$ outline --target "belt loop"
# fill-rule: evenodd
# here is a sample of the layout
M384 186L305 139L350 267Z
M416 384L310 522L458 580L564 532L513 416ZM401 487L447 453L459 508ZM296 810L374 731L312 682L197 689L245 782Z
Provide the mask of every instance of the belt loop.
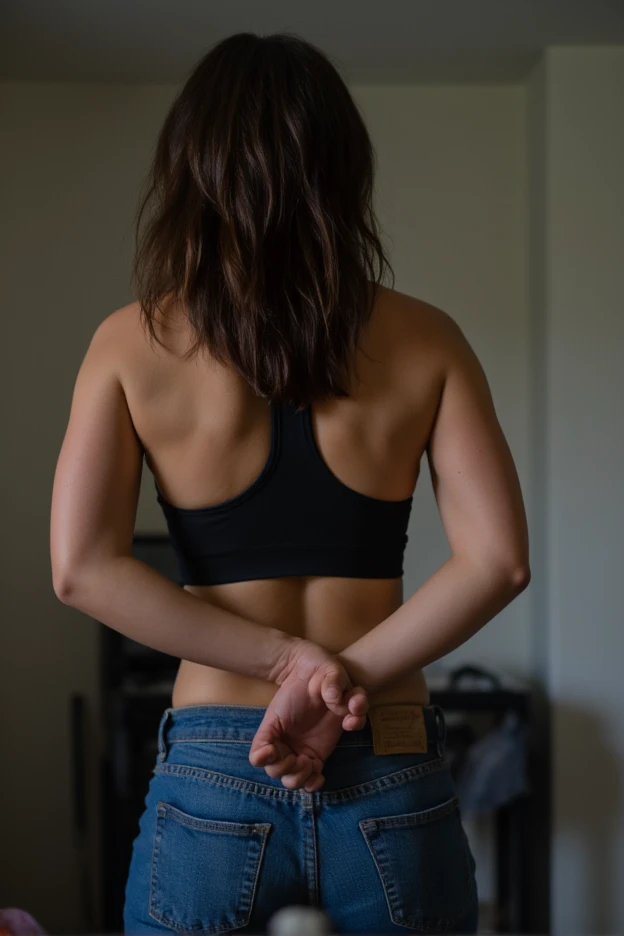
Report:
M158 735L158 752L157 761L162 764L165 760L167 755L166 732L166 726L170 713L170 709L167 709L163 714L159 724Z
M444 757L446 752L446 723L443 710L439 705L434 705L434 710L436 725L436 740L438 757Z

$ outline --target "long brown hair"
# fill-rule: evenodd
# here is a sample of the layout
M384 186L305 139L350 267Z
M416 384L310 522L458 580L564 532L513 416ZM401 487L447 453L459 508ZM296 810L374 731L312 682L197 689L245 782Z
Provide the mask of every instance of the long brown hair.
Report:
M241 32L220 42L198 63L172 105L161 130L137 220L134 276L144 324L155 340L155 323L166 296L181 302L196 338L190 354L205 346L216 360L235 368L259 396L302 406L313 400L348 395L348 379L361 330L371 314L377 289L391 268L383 250L373 207L374 151L362 117L338 71L321 51L296 36L279 34L263 37Z

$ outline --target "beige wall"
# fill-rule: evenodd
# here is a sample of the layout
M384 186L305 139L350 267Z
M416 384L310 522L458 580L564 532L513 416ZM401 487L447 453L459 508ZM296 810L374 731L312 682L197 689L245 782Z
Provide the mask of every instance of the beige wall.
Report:
M459 322L483 363L494 394L498 414L513 451L528 504L529 408L529 329L527 295L526 169L525 91L523 87L358 88L356 94L373 137L379 160L379 214L388 235L397 288L441 306ZM530 667L529 601L526 592L478 636L446 658L445 666L474 659L523 677ZM409 595L448 557L448 548L423 460L420 486L413 506L405 568L405 595Z
M0 464L2 497L2 588L0 592L0 688L3 718L0 758L0 906L18 905L35 914L50 932L79 931L83 925L77 890L79 857L72 838L68 699L71 692L84 692L95 706L97 695L97 629L89 620L58 602L51 587L48 541L49 506L53 474L66 423L74 379L93 330L110 311L128 301L133 219L137 190L170 94L169 89L88 85L1 84L0 89L0 178L3 186L0 231L3 313L2 382L4 450ZM98 724L92 707L91 726Z
M531 81L529 103L535 138L531 167L532 227L536 248L532 270L535 302L542 315L535 361L536 384L543 388L541 412L535 415L539 441L536 481L541 489L541 518L533 525L538 535L540 563L536 607L536 646L542 651L536 661L552 701L553 821L553 932L558 933L624 932L624 713L622 584L624 424L624 299L624 47L550 49Z
M0 86L0 178L3 188L0 224L4 334L2 370L6 453L1 463L3 503L0 657L2 662L1 699L4 716L0 760L1 840L0 906L19 905L37 915L51 933L80 929L77 858L70 828L68 697L75 690L97 702L97 634L92 622L57 602L51 587L48 548L48 512L53 472L66 421L75 374L94 328L105 315L131 298L129 275L132 247L132 223L138 187L173 88L154 86L4 84ZM442 306L458 319L485 365L525 488L530 445L528 392L530 372L526 283L524 124L526 95L517 87L363 88L355 89L380 155L380 215L389 234L398 287ZM532 665L528 604L523 597L457 656L492 662L525 675ZM406 565L406 594L444 559L447 549L425 474L415 502ZM163 529L148 476L141 498L138 529Z

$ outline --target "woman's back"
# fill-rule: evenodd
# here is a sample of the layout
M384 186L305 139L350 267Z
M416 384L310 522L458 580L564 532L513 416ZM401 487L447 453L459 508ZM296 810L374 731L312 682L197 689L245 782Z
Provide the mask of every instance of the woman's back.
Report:
M168 328L158 331L162 346L149 343L139 321L138 306L130 305L111 316L105 324L110 336L110 353L120 357L119 371L132 421L160 491L168 503L184 509L210 507L229 500L248 488L261 473L269 455L271 419L267 401L256 396L237 373L202 354L189 360L184 356L194 337L180 309L167 309ZM355 363L358 383L350 388L351 397L312 404L310 416L316 447L330 471L346 487L381 501L402 501L412 496L440 398L444 368L446 315L427 304L388 289L381 289L371 318L363 330ZM184 586L198 596L258 622L316 642L337 653L394 611L403 601L401 578L365 578L318 575L292 575L207 586ZM277 688L270 683L183 661L172 700L178 706L210 702L266 705ZM386 690L374 701L428 701L421 673L415 671ZM300 498L315 498L315 491L301 489Z

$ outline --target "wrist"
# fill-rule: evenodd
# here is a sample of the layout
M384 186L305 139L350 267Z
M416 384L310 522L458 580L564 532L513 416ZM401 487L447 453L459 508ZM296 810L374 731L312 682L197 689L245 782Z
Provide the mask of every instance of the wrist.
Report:
M357 655L350 646L335 654L337 659L343 666L350 678L353 686L357 686L363 688L369 695L379 688L373 675L362 662L358 660Z
M297 648L303 642L301 638L290 635L276 628L267 628L266 658L262 668L261 678L278 685L282 683L291 669L294 655Z

